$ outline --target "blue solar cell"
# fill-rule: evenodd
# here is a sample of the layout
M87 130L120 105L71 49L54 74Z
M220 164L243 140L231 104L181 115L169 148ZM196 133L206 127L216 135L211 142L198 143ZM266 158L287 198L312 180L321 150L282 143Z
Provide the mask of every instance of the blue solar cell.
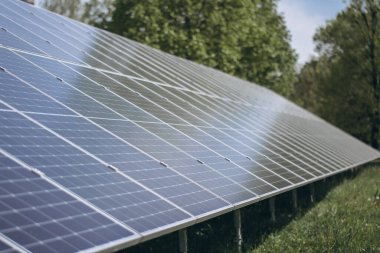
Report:
M0 45L19 49L24 50L30 52L36 52L41 54L45 54L44 53L27 42L19 38L10 32L4 27L0 25Z
M58 28L63 26L58 23L52 24L38 16L37 12L35 16L30 9L28 10L22 5L17 4L13 2L4 3L0 3L3 8L2 12L6 17L27 29L27 30L32 31L50 42L51 44L65 52L66 54L70 54L70 59L83 63L87 63L93 66L104 69L113 70L113 69L103 62L108 58L91 49L91 43L87 43L75 37L71 34L63 33ZM51 56L63 57L63 59L67 59L66 55L57 55L50 53ZM93 57L94 54L97 58Z
M157 121L157 120L130 102L122 98L116 96L112 93L106 90L102 85L107 82L111 82L113 81L105 76L102 76L108 79L101 83L96 83L66 66L60 63L44 58L28 55L22 55L56 76L61 78L70 85L99 102L113 110L113 115L100 115L99 117L116 119L122 117L118 114L125 115L134 120ZM91 78L95 79L96 74L102 75L99 71L93 70L72 66L72 67L82 71L88 71L92 74ZM92 117L97 115L90 114L83 110L80 112L85 116ZM138 97L137 94L133 93L133 97Z
M11 109L0 102L0 110L9 110Z
M186 123L186 121L190 122L194 125L202 126L206 126L209 124L195 116L190 113L166 98L156 94L150 90L150 87L155 85L149 82L145 82L141 80L133 80L124 76L108 74L108 75L118 81L118 83L114 82L103 82L105 86L109 88L109 89L131 101L137 105L166 123L175 123L182 124ZM133 93L133 92L138 93L144 97L135 99L133 98L137 96L126 95L129 93Z
M65 106L60 105L27 84L21 81L4 71L0 71L0 99L12 106L17 108L18 110L25 111L43 113L63 114L72 115L73 113L64 107Z
M228 160L228 157L224 157L210 149L209 149L175 129L164 124L146 123L137 123L156 134L182 150L192 155L209 166L220 172L222 174L234 180L254 192L256 187L258 192L261 192L263 187L267 193L276 190L276 187L281 188L292 184L271 172L266 170L263 168L259 168L262 174L258 173L258 177L253 173L242 168Z
M215 195L213 195L179 174L162 165L157 161L133 147L129 144L98 127L89 121L79 117L60 116L52 115L28 114L34 119L66 138L73 142L77 145L99 158L140 182L194 215L199 215L228 206L228 204ZM165 152L165 147L161 146L159 152ZM173 153L171 159L179 159Z
M91 117L117 118L120 117L111 110L106 108L91 98L80 92L81 91L64 83L52 75L50 75L44 71L8 50L0 48L0 65L7 69L11 73L16 75L23 80L50 96L81 113Z
M101 215L95 210L73 197L4 155L0 154L0 201L1 205L0 212L0 233L28 250L33 251L39 250L44 251L52 251L60 249L54 246L58 244L64 245L64 248L71 252L83 250L133 236L133 232L126 229L115 223L111 220ZM0 244L0 252L8 252L5 245ZM72 234L76 235L75 245L72 242ZM112 236L103 236L113 230Z
M153 115L172 123L183 123L183 121L174 115L159 107L149 100L142 97L137 93L123 86L99 72L95 70L72 65L72 69L57 62L44 58L29 55L25 55L25 57L57 76L63 79L68 83L74 86L94 98L100 102L132 120L154 122L159 121L144 111L147 111ZM118 96L115 95L109 91L115 92ZM73 71L74 68L78 72Z
M105 165L87 155L51 133L18 114L14 112L0 111L0 146L5 150L29 165L40 170L55 181L90 202L99 208L106 211L116 218L124 222L140 232L144 232L190 218L191 217L166 201L153 194Z
M71 61L78 61L76 58L65 52L60 49L54 45L45 37L38 35L33 32L28 30L14 21L3 15L0 15L0 20L1 26L7 30L10 33L31 44L33 47L39 49L31 51L38 53L42 51L45 54Z

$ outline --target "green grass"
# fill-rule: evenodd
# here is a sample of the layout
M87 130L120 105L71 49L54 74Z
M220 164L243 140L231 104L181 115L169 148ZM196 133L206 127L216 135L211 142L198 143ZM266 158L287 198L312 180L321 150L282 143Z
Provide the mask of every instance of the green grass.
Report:
M278 252L287 252L291 253L302 252L380 252L380 165L373 166L366 168L353 179L347 179L343 182L327 193L323 200L305 212L301 212L290 223L280 230L269 235L254 249L248 250L249 253Z

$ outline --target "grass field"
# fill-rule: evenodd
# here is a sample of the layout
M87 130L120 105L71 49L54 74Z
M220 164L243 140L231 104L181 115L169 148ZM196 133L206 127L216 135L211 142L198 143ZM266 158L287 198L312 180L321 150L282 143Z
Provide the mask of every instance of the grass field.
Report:
M346 179L327 193L322 200L306 211L300 211L298 215L283 228L272 233L265 237L264 241L255 248L246 251L250 253L277 252L290 252L288 253L300 252L380 252L380 165L372 165L362 169L356 177L351 179Z

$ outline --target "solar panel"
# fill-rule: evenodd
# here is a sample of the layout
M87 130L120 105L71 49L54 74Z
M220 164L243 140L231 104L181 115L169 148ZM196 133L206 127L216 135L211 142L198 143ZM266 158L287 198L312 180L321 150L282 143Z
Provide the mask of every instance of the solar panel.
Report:
M0 240L4 240L7 244L0 244L0 252L12 252L11 248L36 252L61 250L66 251L78 251L100 246L103 244L108 244L113 241L121 240L126 241L125 238L133 239L134 233L115 223L95 210L58 188L50 182L24 167L2 154L0 156Z
M5 0L0 3L0 252L29 251L87 251L117 250L188 226L320 179L380 157L378 152L338 129L269 90L207 67L167 54L130 40L31 6L18 1Z

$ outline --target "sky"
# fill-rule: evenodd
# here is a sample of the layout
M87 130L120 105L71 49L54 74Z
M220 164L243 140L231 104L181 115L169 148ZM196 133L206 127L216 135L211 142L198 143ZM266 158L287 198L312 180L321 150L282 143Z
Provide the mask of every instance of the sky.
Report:
M296 51L298 55L298 64L302 65L309 60L312 55L316 55L314 49L313 36L317 28L325 24L327 20L333 19L339 11L343 10L347 4L346 4L341 0L279 0L279 12L284 14L286 24L292 36L292 46Z

